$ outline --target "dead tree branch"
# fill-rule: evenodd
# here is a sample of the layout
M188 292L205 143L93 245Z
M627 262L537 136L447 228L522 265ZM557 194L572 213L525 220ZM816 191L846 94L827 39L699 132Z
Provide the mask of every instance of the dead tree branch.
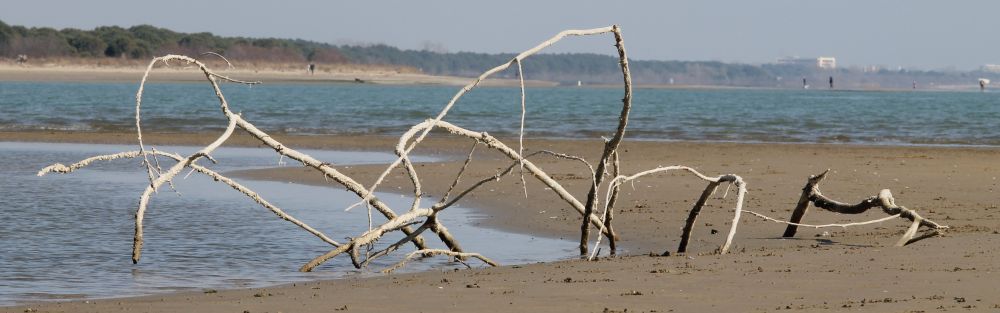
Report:
M195 171L203 174L215 180L230 186L269 210L280 218L290 222L326 242L334 246L342 245L326 235L292 216L276 206L272 204L257 193L252 190L225 176L200 165L192 163L188 165ZM55 173L66 174L71 173L78 169L83 168L96 161L110 161L120 159L127 159L136 158L142 155L143 151L129 151L107 155L102 155L90 157L68 166L58 163L49 166L44 168L37 173L37 176L43 176L48 173ZM171 158L179 162L183 162L185 158L179 155L155 150L151 152L157 155Z
M460 253L447 250L435 249L426 249L410 252L405 258L394 265L382 271L382 273L389 273L404 266L408 261L418 256L427 257L437 255L445 255L451 257L455 260L459 260L470 258L476 258L489 265L494 267L499 266L499 264L480 254L476 253Z
M609 190L606 199L606 203L612 203L611 199L617 196L617 191L619 186L625 183L648 175L668 172L671 171L684 171L690 173L703 180L709 182L709 184L699 200L692 209L691 213L684 228L681 245L678 249L678 252L686 252L687 238L690 238L690 233L696 218L702 207L718 185L724 183L729 183L736 186L738 190L734 215L729 233L725 242L719 249L720 254L727 253L734 238L742 210L744 199L746 192L746 185L740 176L729 174L716 177L710 177L703 174L692 168L685 166L666 166L645 171L629 176L620 175L616 177L611 181ZM607 209L612 210L613 206Z
M591 216L597 204L597 196L598 188L602 183L609 158L616 152L624 136L631 107L632 89L630 70L621 32L619 26L615 25L611 28L616 41L615 45L618 51L621 70L623 75L624 89L624 96L622 100L623 105L619 118L619 123L616 131L614 135L606 144L599 162L598 162L594 180L594 184L588 193L581 226L580 255L585 257L588 248L590 224L592 223ZM601 228L605 228L602 223Z
M804 188L803 192L786 228L783 237L794 237L800 222L807 212L810 203L819 208L836 213L847 214L860 214L877 207L890 216L898 216L909 220L911 225L896 244L896 246L903 246L916 241L939 234L948 227L924 218L914 211L895 204L895 200L888 189L881 190L878 195L867 198L856 204L848 204L836 201L825 196L820 192L819 184L830 171L826 170L822 173L810 176ZM916 238L914 238L920 226L930 229L927 233Z
M163 183L169 183L184 168L189 167L230 185L281 216L335 246L333 250L317 257L302 267L302 271L308 271L339 254L349 252L355 266L360 267L373 259L389 253L410 241L421 251L427 250L419 234L430 229L447 245L452 256L464 258L461 247L435 215L483 184L497 180L517 166L533 175L583 216L581 248L581 255L585 254L590 226L595 227L614 244L615 236L610 230L613 216L613 205L622 180L607 189L612 192L601 218L596 215L597 196L612 158L616 177L619 171L619 157L617 150L624 136L631 105L632 91L630 71L620 28L616 25L597 29L565 31L519 54L508 62L488 70L458 91L435 117L417 125L401 136L395 150L397 157L367 189L330 165L284 145L231 110L219 86L220 80L249 85L259 83L242 81L216 74L200 61L186 56L168 55L153 59L144 73L136 97L135 116L139 149L136 155L142 157L150 183L140 200L136 215L136 229L133 246L133 262L139 262L142 245L143 217L151 197ZM592 185L585 205L524 156L523 130L526 113L523 60L567 36L595 35L613 33L623 76L624 94L618 126L613 136L607 141L596 169L582 158L549 151L536 152L528 156L542 153L579 161L587 165L592 178ZM277 152L282 158L287 157L314 169L361 197L359 204L368 205L368 231L344 244L339 244L286 214L257 196L254 192L233 181L196 164L199 158L211 158L210 154L230 137L236 128L242 129L254 138ZM155 64L159 62L166 64L172 60L196 66L205 76L219 101L221 111L229 122L225 132L214 142L188 157L180 158L174 166L164 172L159 168L156 156L161 154L154 149L150 153L142 139L141 116L142 97L146 82ZM440 201L429 208L421 208L421 200L424 194L420 179L409 155L426 137L433 128L442 128L453 134L470 138L505 155L514 162L510 167L493 177L481 180L450 199L451 194L471 161L475 146L454 181ZM517 66L519 80L521 84L521 122L517 151L486 133L473 131L446 122L444 118L462 96L495 73L508 69L513 65ZM398 215L384 203L374 196L374 192L392 170L401 166L413 184L413 201L408 212ZM361 260L358 247L368 247L386 233L399 230L406 234L403 239L387 248ZM378 211L389 220L376 227L372 218L371 209ZM742 186L742 179L725 176L717 179ZM408 226L425 217L423 224L415 231ZM49 170L72 171L72 168L54 167ZM726 246L732 239L731 234Z

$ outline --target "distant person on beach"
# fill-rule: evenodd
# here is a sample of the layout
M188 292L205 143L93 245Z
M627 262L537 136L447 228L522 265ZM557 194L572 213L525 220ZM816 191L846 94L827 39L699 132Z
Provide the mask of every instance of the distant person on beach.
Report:
M913 81L912 87L914 90L917 89L917 82L915 81Z
M981 79L979 80L979 84L982 92L983 91L985 90L985 84L986 86L985 80Z
M315 69L316 67L314 63L310 63L308 66L308 70L310 74L310 75L314 75Z
M829 78L829 88L832 89L834 88L834 79L831 75Z
M803 85L803 89L807 89L808 87L807 81L806 78L803 78L802 81Z

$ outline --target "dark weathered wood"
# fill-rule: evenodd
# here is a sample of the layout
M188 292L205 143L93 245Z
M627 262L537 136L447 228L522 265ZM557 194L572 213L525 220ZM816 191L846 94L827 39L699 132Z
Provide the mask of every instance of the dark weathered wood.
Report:
M830 199L821 193L818 185L829 171L828 170L818 175L811 176L803 189L803 193L797 205L789 222L783 237L794 237L799 223L800 225L810 203L820 209L842 214L861 214L872 208L881 208L884 213L892 216L897 215L911 221L911 225L896 244L896 246L903 246L927 238L939 235L943 229L949 228L924 218L914 211L895 204L893 196L888 189L881 190L878 195L867 198L856 204L849 204ZM916 236L917 232L922 225L932 231Z
M792 223L800 223L802 219L805 215L807 213L810 202L809 196L811 192L811 186L807 185L803 190L799 200L792 214L790 221ZM784 233L782 237L794 237L797 231L798 225L788 224Z
M689 242L694 225L702 208L709 198L716 190L720 182L710 182L705 189L689 213L687 220L683 229L680 243L678 247L677 253L685 253Z
M606 206L604 221L607 237L609 241L610 256L616 255L616 247L617 235L614 231L612 223L614 216L613 212L620 192L620 185L615 185L612 190L611 196ZM613 160L612 175L614 177L620 176L620 161L619 155L616 150L612 156Z
M616 255L616 247L617 235L614 230L612 223L614 217L613 210L617 200L620 190L620 186L615 185L612 195L608 202L604 216L604 223L606 231L606 237L608 238L609 242L610 255Z
M829 171L829 169L818 175L814 175L809 178L806 185L802 188L802 193L790 220L791 223L801 223L801 222L808 210L809 204L811 200L810 197L815 187L825 176ZM797 231L798 226L796 225L789 224L784 232L783 237L794 237Z

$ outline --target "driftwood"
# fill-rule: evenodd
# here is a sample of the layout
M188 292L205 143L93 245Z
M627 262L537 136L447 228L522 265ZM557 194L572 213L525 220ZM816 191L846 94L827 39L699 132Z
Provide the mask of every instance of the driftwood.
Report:
M622 100L623 106L620 114L618 126L614 135L610 140L606 142L600 161L597 165L593 186L588 194L581 228L580 255L587 255L587 246L589 239L589 225L591 221L591 216L597 204L597 190L602 183L609 159L615 154L624 136L631 108L632 88L630 71L621 33L616 29L614 34L619 57L620 65L623 76L623 82L625 87L624 96Z
M616 25L597 29L564 31L538 45L519 54L510 61L485 72L459 91L434 118L414 126L411 130L402 136L395 150L398 158L367 188L337 170L329 163L323 162L283 144L232 111L219 86L220 82L227 82L252 85L260 82L242 81L215 73L199 60L182 55L170 55L154 58L147 67L136 94L135 119L138 150L111 155L93 157L69 166L58 164L42 169L40 175L50 172L68 173L96 161L126 158L141 158L149 180L136 209L132 259L136 263L141 259L144 230L144 217L152 198L165 183L172 187L174 178L186 168L205 174L243 193L274 213L316 236L336 248L303 266L302 270L310 270L332 256L349 251L353 265L361 267L373 259L387 254L407 243L413 243L420 255L447 254L458 259L473 257L488 260L481 256L463 252L457 241L440 222L436 215L479 187L509 173L513 166L491 178L484 179L461 191L456 189L468 164L472 159L472 151L453 183L441 200L429 207L421 205L421 200L425 195L417 172L410 159L409 155L429 133L433 128L442 128L454 134L471 138L476 142L472 150L479 144L498 151L512 159L518 167L536 177L585 217L585 225L592 225L606 235L611 224L610 211L603 220L592 213L596 203L596 194L610 157L616 154L617 147L623 137L631 101L631 81L620 30ZM594 181L587 203L582 203L545 172L530 162L524 154L523 127L526 110L522 60L568 36L596 35L613 32L619 53L625 86L625 95L619 126L612 140L606 145L604 155L596 170L583 159L554 152L537 152L528 156L543 153L558 157L578 160L588 165ZM237 128L242 130L280 155L282 160L287 157L315 170L359 196L368 209L369 230L342 244L291 216L262 198L255 192L236 182L197 163L201 158L215 161L210 155L231 137ZM142 110L143 93L150 74L158 63L170 65L171 61L192 65L202 72L218 98L221 111L228 121L226 129L210 144L190 155L185 156L159 151L146 145L142 136ZM516 65L521 85L521 132L516 151L487 133L469 130L444 121L444 117L464 94L492 75ZM390 171L402 167L413 184L413 202L405 213L400 215L374 196L374 192ZM403 239L378 252L369 255L371 245L385 234L398 230L405 234ZM421 234L428 230L434 232L448 247L447 253L427 249ZM374 225L371 210L376 210L389 220L382 224ZM165 170L161 167L160 156L177 162ZM416 229L410 227L419 224Z
M268 209L280 218L286 220L310 233L324 241L334 246L340 246L341 244L328 237L328 236L288 214L281 209L267 201L261 196L252 190L225 176L197 164L187 165L195 171L206 175L215 180L228 185L234 189L242 193L264 207ZM88 158L68 166L58 163L51 165L40 170L36 176L43 176L49 173L57 173L66 174L87 166L96 161L108 161L120 159L127 159L140 157L144 154L140 151L131 151L108 155L101 155ZM153 154L171 158L179 162L183 161L184 157L176 154L154 151Z
M663 173L671 171L682 171L687 172L709 183L691 211L684 228L680 245L678 249L679 254L685 252L695 221L703 206L707 200L720 184L727 183L737 186L737 196L731 228L725 242L719 248L719 253L724 254L728 252L736 232L742 211L743 202L746 192L746 184L740 176L731 174L714 177L707 176L690 167L682 166L666 166L649 170L628 176L619 175L611 181L606 199L607 206L605 218L612 216L613 206L621 185L627 182L649 175ZM609 236L609 240L613 246L615 236Z
M481 260L482 262L492 266L500 266L496 262L477 253L460 253L447 250L435 249L427 249L423 250L419 250L411 252L403 259L392 266L381 271L383 273L389 273L404 266L408 261L419 256L428 257L436 255L445 255L450 257L457 261L462 262L463 259L474 258Z
M917 212L896 204L891 192L887 189L881 190L878 195L867 198L856 204L850 204L842 203L824 196L820 191L819 184L830 171L826 170L822 173L810 176L789 221L780 221L751 211L751 214L777 222L787 224L783 237L794 237L799 226L816 228L833 227L843 227L863 225L886 221L896 218L904 218L910 221L910 226L896 244L896 246L903 246L927 238L941 234L949 226L942 225L921 216ZM885 218L864 222L841 224L813 225L800 223L807 211L810 203L819 208L829 211L842 214L860 214L877 207L890 216ZM916 236L918 229L922 226L929 230L920 236Z
M632 86L629 65L620 28L616 25L597 29L563 31L503 64L488 70L459 90L436 116L413 126L400 137L394 151L397 157L367 188L331 165L285 145L232 111L219 86L221 81L249 85L260 83L238 80L215 73L199 60L187 56L169 55L152 59L144 74L136 94L135 117L138 150L89 158L69 166L57 164L41 169L39 176L49 172L70 173L93 162L126 158L141 158L149 180L136 209L132 259L134 263L140 261L143 244L143 217L153 196L165 183L172 187L173 179L185 168L204 174L237 190L277 215L319 238L334 248L302 265L300 271L310 271L336 256L346 253L355 267L364 268L372 261L390 254L411 243L416 249L384 272L391 272L418 256L446 255L458 261L475 258L495 267L497 263L477 253L464 252L457 240L438 219L439 214L482 186L499 180L516 168L520 169L521 184L526 196L528 191L524 179L525 172L534 177L582 216L579 248L581 257L588 255L591 227L599 231L590 258L596 257L602 237L608 238L609 254L615 255L617 236L613 226L615 206L623 184L645 176L678 170L690 173L709 183L690 212L683 231L678 252L685 252L696 220L703 206L720 185L728 184L737 188L733 220L728 235L718 251L724 255L731 248L743 208L746 185L740 176L730 174L711 177L685 166L660 167L627 176L621 174L621 156L618 149L624 137L631 108ZM612 136L605 142L600 159L595 166L583 158L552 151L537 151L526 154L524 143L524 123L527 112L522 61L565 37L595 35L613 33L623 78L624 92L618 124ZM198 163L202 158L214 161L211 154L231 137L236 129L241 129L258 141L274 150L282 161L286 158L299 162L354 193L361 200L345 210L362 205L367 207L368 230L344 243L337 242L268 202L252 190ZM191 155L183 156L146 147L142 137L141 107L143 91L150 73L158 63L167 64L171 61L193 65L204 74L219 101L221 111L228 121L225 131L214 141ZM515 65L521 86L521 123L516 150L485 132L468 129L444 120L449 111L465 93L475 88L484 80ZM447 190L436 203L427 206L422 200L426 195L410 155L434 128L443 130L452 135L471 139L473 144L465 161ZM850 206L827 199L820 194L817 186L821 176L810 181L803 195L806 206L810 201L824 209L847 213L880 206L888 213L911 219L914 225L903 239L911 240L920 224L936 230L946 228L921 217L914 212L895 205L888 191L859 205ZM545 155L586 164L591 176L591 185L583 203L529 158ZM398 214L373 194L389 174L396 169L404 170L413 186L413 200L403 214ZM499 153L512 160L510 166L490 176L474 181L463 189L459 187L476 150L480 146ZM396 231L403 232L403 238L377 251L373 247L384 235ZM429 229L446 245L448 249L428 249L422 236ZM161 167L160 156L177 162L165 170ZM602 189L606 192L602 212L597 212L600 204L598 194ZM378 212L388 220L376 225L372 210ZM796 225L805 213L804 205L789 225Z

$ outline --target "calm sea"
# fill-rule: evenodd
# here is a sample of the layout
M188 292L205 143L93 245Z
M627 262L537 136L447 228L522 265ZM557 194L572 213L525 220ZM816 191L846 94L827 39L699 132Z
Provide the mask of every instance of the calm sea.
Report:
M884 145L1000 145L1000 93L954 92L787 90L709 90L637 89L634 95L634 108L628 131L628 138L653 140L877 144ZM311 134L333 134L342 133L398 135L410 126L436 114L458 88L447 86L392 86L337 84L268 84L251 87L229 84L223 88L234 109L266 131ZM0 82L0 130L39 129L81 130L132 130L133 124L135 83L38 83ZM609 135L616 124L622 92L619 88L528 88L526 135L538 137L591 138ZM144 108L145 128L166 131L215 130L225 126L211 88L205 83L152 84L148 89ZM520 96L516 88L483 88L474 90L461 100L447 119L456 124L498 135L509 135L517 132L520 112Z

